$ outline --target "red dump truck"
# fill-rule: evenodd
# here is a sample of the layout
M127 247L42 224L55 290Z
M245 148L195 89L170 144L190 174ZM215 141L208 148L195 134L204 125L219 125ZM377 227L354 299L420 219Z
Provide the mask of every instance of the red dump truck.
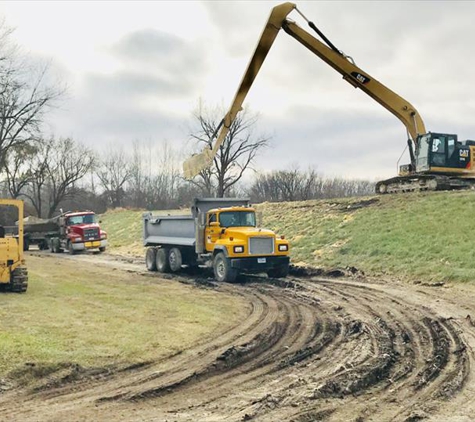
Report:
M77 211L75 212L67 212L48 220L35 219L34 221L26 220L24 224L24 249L28 250L30 245L36 244L41 249L50 249L54 254L66 250L71 254L86 250L97 250L101 252L105 251L107 246L107 233L101 229L95 213L91 211Z

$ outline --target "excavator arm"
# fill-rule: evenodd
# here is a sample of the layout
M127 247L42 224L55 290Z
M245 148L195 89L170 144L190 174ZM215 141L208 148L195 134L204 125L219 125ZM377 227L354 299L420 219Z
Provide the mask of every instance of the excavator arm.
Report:
M416 109L408 102L355 65L350 59L341 52L318 30L313 23L307 20L309 26L317 32L328 45L328 46L294 23L286 18L294 9L299 11L294 3L284 3L273 8L267 23L265 27L229 110L218 128L219 132L217 139L212 149L206 148L199 154L193 156L184 162L183 169L185 178L193 178L201 171L211 165L228 132L231 125L239 112L246 97L263 63L281 28L341 74L346 81L356 88L360 89L379 103L397 117L406 127L409 137L408 143L410 147L411 161L414 161L411 139L415 145L419 135L426 132L423 121Z

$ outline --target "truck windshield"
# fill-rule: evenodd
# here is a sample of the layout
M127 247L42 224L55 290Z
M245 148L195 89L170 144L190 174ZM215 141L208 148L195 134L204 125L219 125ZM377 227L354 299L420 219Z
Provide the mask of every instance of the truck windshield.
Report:
M230 211L228 212L220 212L219 218L220 226L225 227L229 227L246 226L255 227L256 225L255 213L252 211Z
M85 215L81 215L73 216L69 217L67 221L67 225L87 224L91 224L96 222L95 215L93 214L87 214Z

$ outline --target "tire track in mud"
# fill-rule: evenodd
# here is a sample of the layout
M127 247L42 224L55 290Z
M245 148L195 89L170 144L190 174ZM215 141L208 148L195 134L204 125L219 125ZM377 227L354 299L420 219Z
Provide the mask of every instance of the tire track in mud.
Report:
M219 289L245 298L250 305L248 317L229 330L163 362L154 362L97 380L59 384L45 384L43 389L27 393L22 410L8 405L8 398L26 393L12 392L0 397L0 416L14 420L47 420L71 419L70 414L82 415L75 420L95 420L242 421L251 420L264 421L287 420L297 422L318 421L416 421L436 414L439 406L457 395L467 382L473 357L460 326L453 320L387 291L351 281L337 281L300 278L281 284L272 280L252 278L252 282L241 285L220 285Z
M373 316L374 322L365 321L365 327L369 324L377 342L377 351L375 357L361 365L355 366L347 376L339 374L326 380L324 384L316 390L318 398L341 397L348 395L370 395L370 399L376 404L372 407L370 402L352 399L347 400L355 420L416 420L424 418L417 413L422 407L426 409L420 414L427 414L436 407L435 402L439 399L448 399L458 392L463 386L469 375L471 357L463 340L452 322L416 307L392 299L385 293L379 293L375 290L349 284L344 284L345 293L341 295L348 302L355 302L351 312L366 308L366 316ZM351 420L349 414L327 406L328 413L331 420ZM306 414L315 415L314 406L308 406L306 411L298 413L298 420L306 420ZM323 286L336 295L341 294L333 285L323 282ZM384 417L378 416L378 411L382 406L384 402ZM388 298L393 304L388 311ZM377 329L378 326L383 330L380 334Z

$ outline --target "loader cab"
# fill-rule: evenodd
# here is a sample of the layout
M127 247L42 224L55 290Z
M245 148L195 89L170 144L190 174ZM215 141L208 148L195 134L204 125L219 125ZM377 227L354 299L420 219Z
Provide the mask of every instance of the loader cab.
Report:
M416 151L416 173L431 171L431 172L448 173L454 172L450 169L466 169L470 164L470 147L458 141L457 135L434 133L429 133L419 136Z

